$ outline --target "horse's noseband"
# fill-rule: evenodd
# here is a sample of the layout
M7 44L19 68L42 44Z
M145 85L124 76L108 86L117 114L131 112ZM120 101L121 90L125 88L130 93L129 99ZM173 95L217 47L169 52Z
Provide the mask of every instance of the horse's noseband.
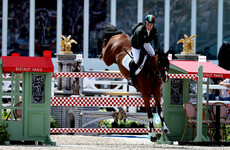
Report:
M168 71L167 67L163 67L163 70L160 70L158 67L159 70L159 78L160 78L166 83L168 80ZM160 65L159 64L161 63L160 60L157 60L157 63L159 67Z
M165 66L163 70L159 71L159 75L160 77L163 81L164 82L166 83L168 80L168 71L166 67Z

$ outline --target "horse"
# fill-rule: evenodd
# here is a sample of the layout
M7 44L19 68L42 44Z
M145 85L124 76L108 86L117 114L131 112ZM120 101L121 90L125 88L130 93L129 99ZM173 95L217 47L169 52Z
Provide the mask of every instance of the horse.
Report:
M150 99L153 94L154 96L155 102L157 109L157 111L160 117L162 125L162 131L169 134L169 130L164 120L162 109L160 104L161 98L161 89L162 81L166 83L169 79L168 74L169 66L168 53L160 53L153 57L148 56L142 69L139 73L136 78L136 82L134 83L134 87L140 92L143 98L146 111L148 116L150 132L151 134L150 140L154 142L157 140L156 137L153 124L153 115L151 111L150 103ZM127 54L127 53L131 54L131 50L130 37L122 31L119 35L118 33L118 29L112 37L109 31L110 39L106 39L102 45L102 59L107 66L113 65L113 63L117 64L120 71L123 76L127 79L129 78L129 72L122 64L122 60ZM103 31L104 37L106 37L106 26Z

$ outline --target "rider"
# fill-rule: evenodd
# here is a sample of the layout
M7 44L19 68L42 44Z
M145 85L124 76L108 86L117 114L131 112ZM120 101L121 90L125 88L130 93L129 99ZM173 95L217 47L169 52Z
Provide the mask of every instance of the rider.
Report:
M145 22L144 24L139 26L132 35L130 39L131 43L132 51L133 55L133 59L130 63L130 75L128 83L129 85L133 85L134 81L133 81L135 76L135 72L138 66L137 66L140 56L140 51L145 51L151 56L155 56L155 52L150 43L152 41L154 41L154 46L155 50L157 50L159 45L158 40L158 34L157 30L154 26L155 21L155 17L152 15L147 15L145 18Z

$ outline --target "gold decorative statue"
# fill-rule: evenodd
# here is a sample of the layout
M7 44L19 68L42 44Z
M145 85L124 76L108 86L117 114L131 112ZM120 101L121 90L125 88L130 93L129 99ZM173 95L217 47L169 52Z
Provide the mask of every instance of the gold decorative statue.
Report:
M194 47L195 45L194 40L191 39L195 37L198 35L193 35L189 37L185 34L184 35L185 38L184 39L180 39L177 43L178 44L182 42L183 44L183 52L182 50L181 54L195 54L194 51Z
M66 38L65 36L61 35L60 36L62 37L60 45L61 45L61 52L59 53L66 54L73 54L73 52L71 50L72 45L70 44L74 43L77 44L77 43L74 39L70 39L71 37L71 35L70 35Z

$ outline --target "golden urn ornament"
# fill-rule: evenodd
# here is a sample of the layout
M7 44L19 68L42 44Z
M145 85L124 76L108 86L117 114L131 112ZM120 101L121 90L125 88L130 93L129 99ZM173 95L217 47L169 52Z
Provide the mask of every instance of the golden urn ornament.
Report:
M193 40L191 39L195 37L198 35L193 35L189 37L185 34L184 35L185 38L184 39L180 39L177 43L178 44L182 42L183 44L183 52L182 50L181 54L195 54L194 51L194 45L195 47L194 38Z
M60 45L61 47L61 52L59 53L66 54L73 54L73 52L71 50L72 44L71 46L72 43L77 44L77 42L73 39L71 39L71 35L70 35L66 38L65 36L61 35L60 36L62 37Z

